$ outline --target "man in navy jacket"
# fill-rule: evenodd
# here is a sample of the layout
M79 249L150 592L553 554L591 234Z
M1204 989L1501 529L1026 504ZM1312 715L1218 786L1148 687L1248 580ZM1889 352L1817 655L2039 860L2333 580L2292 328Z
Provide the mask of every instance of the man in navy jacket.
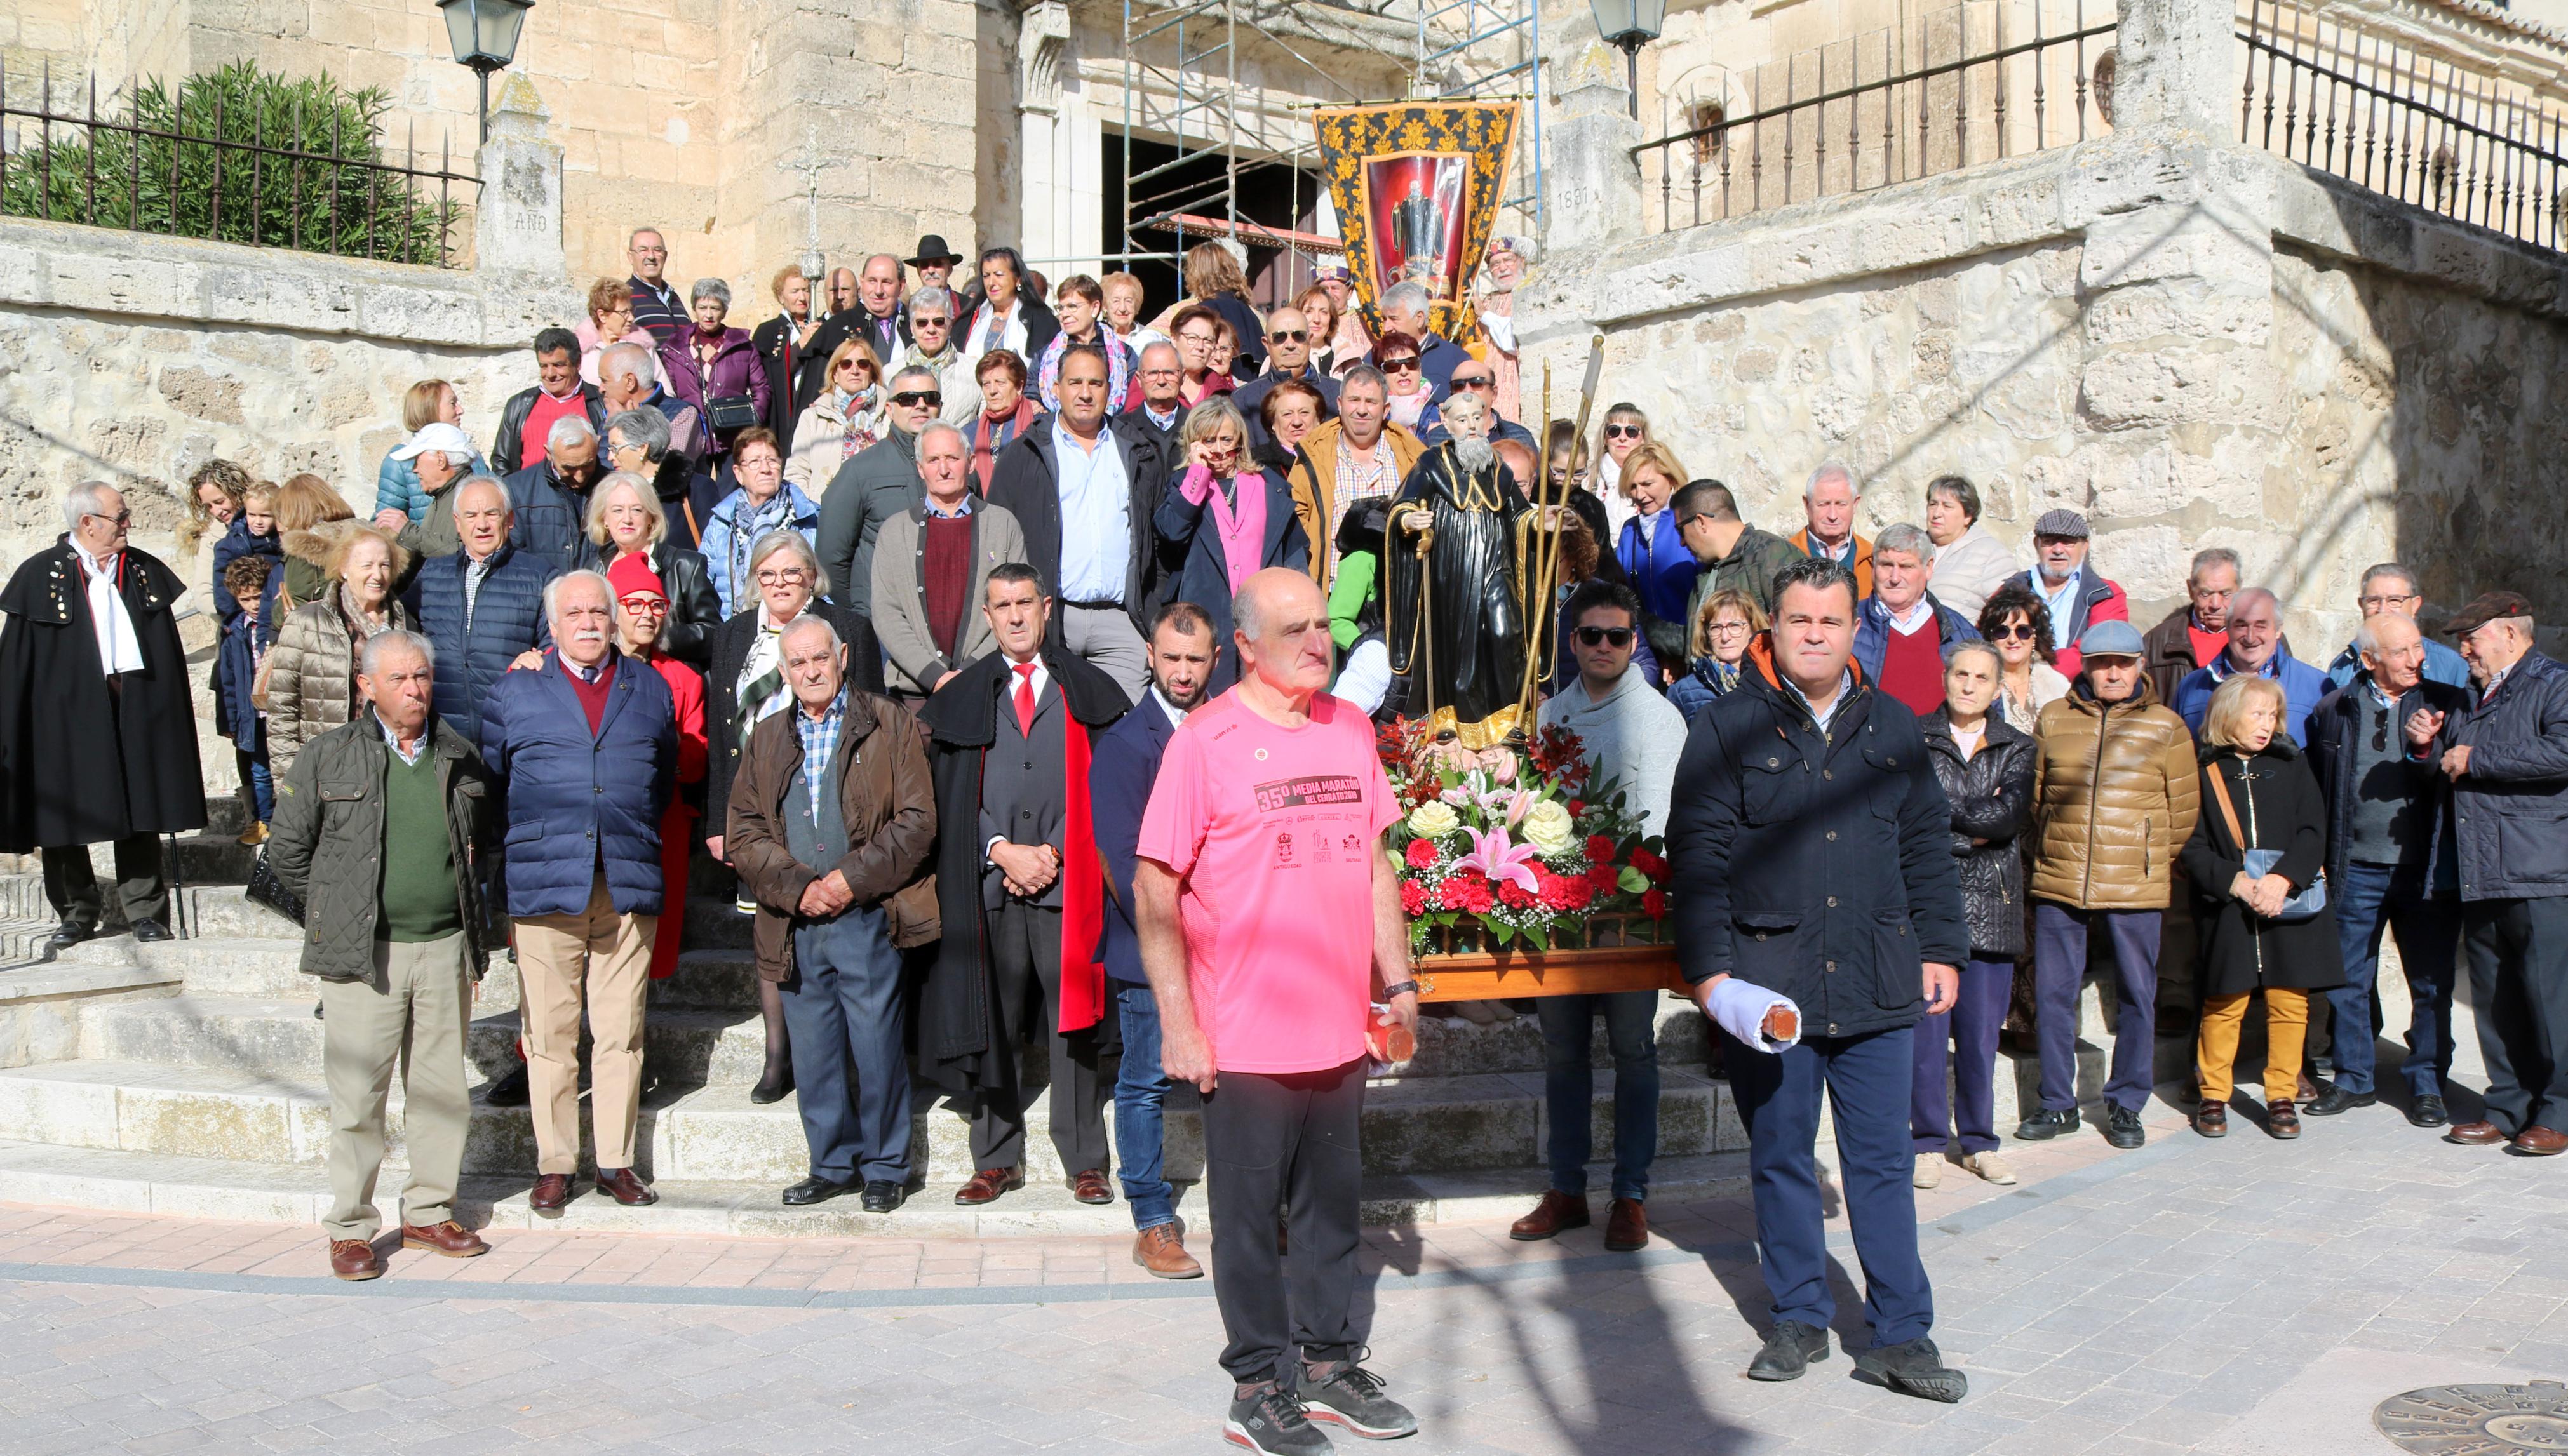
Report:
M1199 1278L1203 1268L1184 1250L1162 1162L1162 1103L1171 1084L1161 1066L1157 1006L1144 974L1133 912L1133 867L1139 830L1164 749L1177 725L1205 700L1219 650L1210 616L1192 602L1175 601L1158 610L1149 639L1151 689L1097 742L1090 770L1092 821L1110 887L1100 953L1117 1007L1124 1050L1114 1092L1119 1176L1136 1225L1133 1261L1158 1278Z
M1793 1379L1826 1353L1833 1309L1814 1142L1823 1091L1833 1105L1841 1189L1865 1283L1872 1343L1856 1364L1895 1391L1949 1402L1967 1388L1931 1341L1932 1296L1918 1251L1908 1118L1915 1022L1952 1005L1969 940L1949 834L1950 806L1929 761L1915 715L1850 666L1858 603L1850 571L1816 557L1778 572L1773 630L1753 649L1740 687L1697 718L1676 773L1668 839L1676 943L1684 976L1732 1037L1724 1057L1749 1138L1759 1248L1774 1325L1747 1374L1758 1380ZM1724 1006L1744 999L1753 1013L1734 1029ZM1768 1014L1788 1002L1797 1016L1780 1026Z
M416 619L434 646L441 665L434 684L434 711L472 742L479 741L482 704L520 654L553 645L541 605L544 588L556 573L544 559L518 550L509 542L512 514L505 486L491 477L478 476L457 487L454 515L462 550L424 561L414 585Z
M577 1056L583 1001L593 1034L591 1099L598 1187L629 1206L658 1200L634 1172L647 975L665 888L658 829L675 784L677 745L673 694L658 671L615 651L613 591L604 575L583 569L556 578L544 591L545 615L556 646L542 667L505 674L483 704L480 737L483 760L504 791L507 913L513 918L539 1173L529 1206L554 1217L568 1200L579 1155Z

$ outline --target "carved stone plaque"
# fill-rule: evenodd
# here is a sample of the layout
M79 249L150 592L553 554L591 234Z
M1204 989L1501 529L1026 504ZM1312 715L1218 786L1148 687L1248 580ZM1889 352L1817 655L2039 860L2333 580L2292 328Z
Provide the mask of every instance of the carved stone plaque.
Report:
M2568 1453L2568 1384L2545 1380L2522 1384L2466 1384L2429 1387L2406 1392L2383 1402L2375 1411L2375 1427L2403 1450L2434 1456L2518 1456L2522 1453Z

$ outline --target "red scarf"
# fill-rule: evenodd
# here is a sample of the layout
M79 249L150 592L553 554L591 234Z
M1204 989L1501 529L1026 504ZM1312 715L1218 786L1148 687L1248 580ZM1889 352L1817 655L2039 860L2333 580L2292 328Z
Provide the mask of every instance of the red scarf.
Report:
M993 418L985 412L976 414L972 436L972 466L979 484L979 493L987 495L995 463L995 450L1022 437L1037 410L1031 399L1021 398L1009 421L1007 439L994 446L992 442Z
M1089 786L1091 742L1086 727L1070 714L1067 693L1062 698L1065 740L1066 808L1060 996L1055 1024L1063 1032L1085 1029L1102 1021L1108 1005L1105 971L1096 954L1104 925L1104 879L1094 828Z

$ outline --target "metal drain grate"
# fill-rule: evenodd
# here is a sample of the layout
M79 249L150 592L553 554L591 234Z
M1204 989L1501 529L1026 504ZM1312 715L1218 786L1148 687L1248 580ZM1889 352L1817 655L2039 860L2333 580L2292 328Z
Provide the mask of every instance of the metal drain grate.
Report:
M2441 1456L2517 1456L2521 1453L2568 1453L2568 1384L2544 1380L2521 1384L2460 1384L2413 1389L2386 1400L2376 1408L2374 1422L2383 1435L2405 1451Z

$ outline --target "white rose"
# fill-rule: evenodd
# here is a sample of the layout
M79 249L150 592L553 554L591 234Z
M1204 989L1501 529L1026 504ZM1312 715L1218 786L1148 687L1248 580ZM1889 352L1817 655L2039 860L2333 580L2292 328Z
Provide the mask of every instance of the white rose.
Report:
M1408 826L1416 836L1433 840L1454 832L1459 826L1459 817L1451 806L1440 800L1431 800L1417 807L1408 818Z
M1569 848L1574 838L1574 822L1566 806L1556 800L1544 800L1534 806L1523 815L1519 826L1523 840L1545 856L1555 855Z

